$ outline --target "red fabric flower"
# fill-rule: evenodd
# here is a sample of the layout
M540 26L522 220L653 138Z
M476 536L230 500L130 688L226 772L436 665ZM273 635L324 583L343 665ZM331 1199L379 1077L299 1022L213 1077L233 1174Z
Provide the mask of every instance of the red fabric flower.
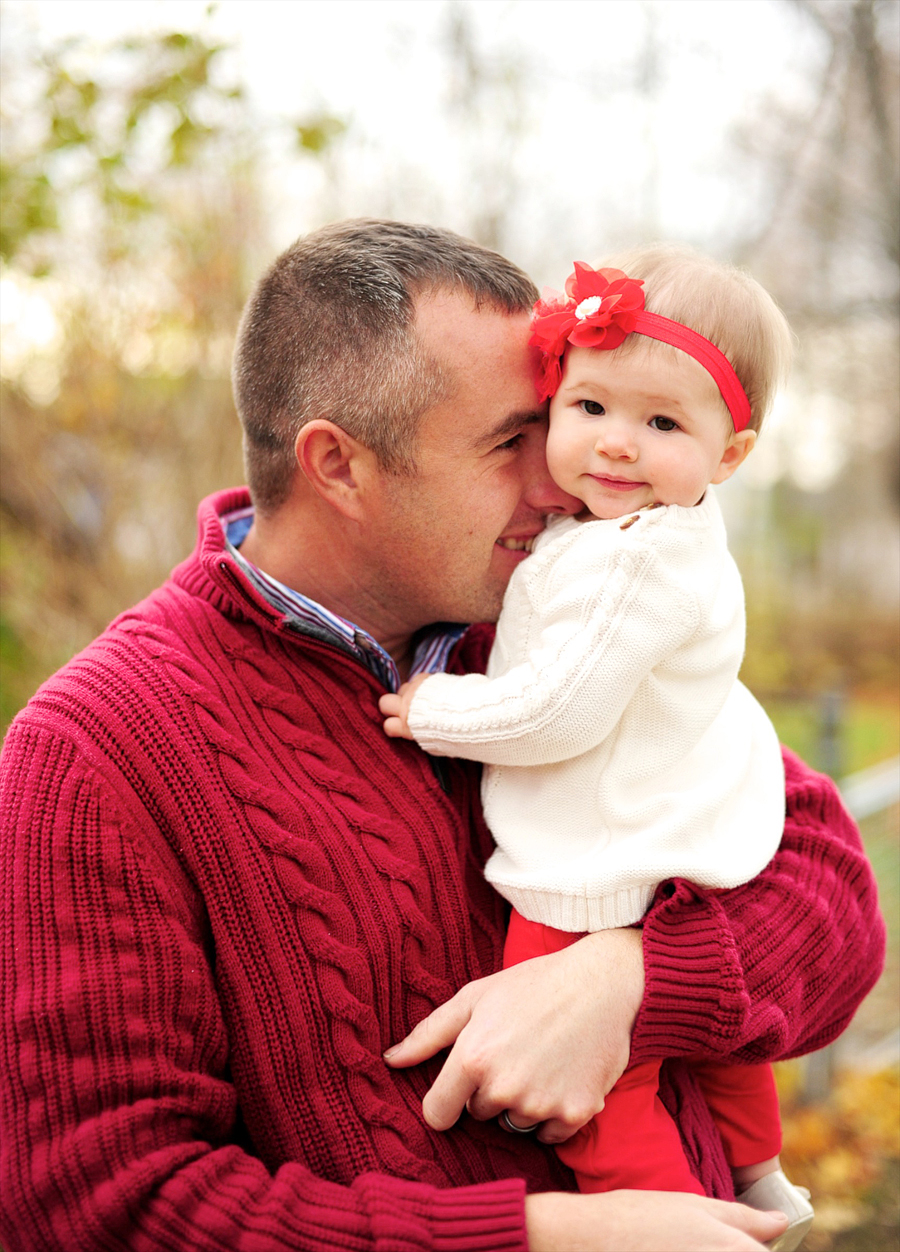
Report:
M565 284L568 300L557 293L547 292L534 306L530 344L536 349L535 366L536 382L541 400L553 396L560 385L562 374L562 358L568 344L609 350L618 347L635 328L636 314L644 308L643 280L630 279L622 271L607 268L596 270L581 262L575 262L574 271Z

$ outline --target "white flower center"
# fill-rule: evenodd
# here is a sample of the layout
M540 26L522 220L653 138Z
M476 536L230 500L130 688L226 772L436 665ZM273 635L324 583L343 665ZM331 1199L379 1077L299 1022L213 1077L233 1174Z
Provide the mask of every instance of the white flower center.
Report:
M582 300L577 306L575 310L575 315L578 320L584 320L598 311L602 304L602 297L598 296L594 296Z

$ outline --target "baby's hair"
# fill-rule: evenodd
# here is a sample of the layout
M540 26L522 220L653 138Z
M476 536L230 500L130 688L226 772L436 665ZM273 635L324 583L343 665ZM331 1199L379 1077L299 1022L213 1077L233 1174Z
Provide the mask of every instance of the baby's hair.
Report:
M792 334L784 315L764 288L746 272L704 256L680 245L652 244L603 259L597 267L616 267L632 278L644 279L645 309L686 325L714 343L730 362L749 400L752 415L747 428L758 431L789 371L793 350ZM616 352L623 353L651 344L654 350L678 351L637 334L629 336Z

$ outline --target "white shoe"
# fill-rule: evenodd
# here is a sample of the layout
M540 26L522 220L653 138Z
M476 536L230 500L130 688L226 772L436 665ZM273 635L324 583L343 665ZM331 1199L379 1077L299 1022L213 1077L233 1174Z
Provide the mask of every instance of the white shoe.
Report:
M774 1252L791 1252L798 1247L812 1225L814 1211L809 1201L810 1193L806 1188L796 1186L790 1182L780 1169L760 1178L745 1191L736 1197L736 1201L761 1211L780 1210L788 1216L789 1224L786 1231L779 1237L765 1245Z

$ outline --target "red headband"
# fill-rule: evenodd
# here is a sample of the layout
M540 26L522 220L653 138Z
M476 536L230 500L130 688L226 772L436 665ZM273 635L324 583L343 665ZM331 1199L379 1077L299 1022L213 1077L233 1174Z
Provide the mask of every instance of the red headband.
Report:
M735 431L742 431L752 418L749 401L730 363L722 352L706 338L682 324L644 309L643 280L631 279L617 269L595 269L576 261L574 271L565 284L568 301L554 294L552 299L541 299L534 306L530 343L538 349L537 383L541 401L554 395L562 379L562 358L568 344L605 350L618 348L629 334L636 333L672 345L696 359L713 378L731 415Z

